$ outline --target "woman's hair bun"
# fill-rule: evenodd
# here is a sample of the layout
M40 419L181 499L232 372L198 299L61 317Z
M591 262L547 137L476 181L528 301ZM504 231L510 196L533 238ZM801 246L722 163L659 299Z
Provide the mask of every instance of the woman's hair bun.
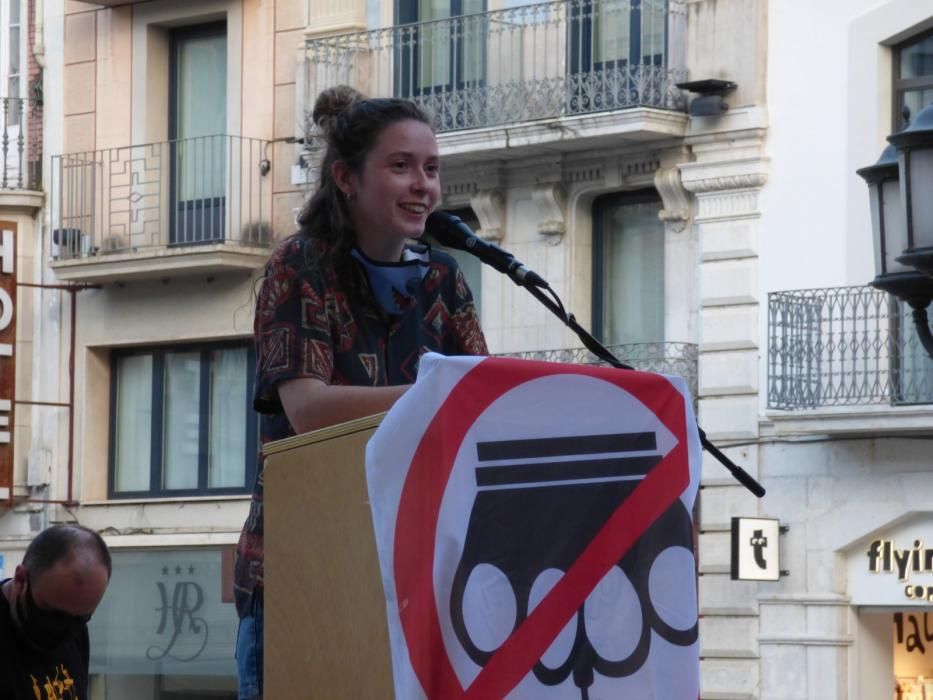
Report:
M341 113L366 99L364 95L352 87L345 85L340 85L323 90L316 100L312 112L312 120L328 138L332 134L338 117Z

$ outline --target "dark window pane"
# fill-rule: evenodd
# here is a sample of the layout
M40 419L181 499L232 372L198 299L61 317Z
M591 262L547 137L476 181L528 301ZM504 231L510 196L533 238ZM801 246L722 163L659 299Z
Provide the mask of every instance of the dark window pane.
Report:
M929 88L910 90L903 92L903 101L902 105L909 110L909 119L912 121L923 108L933 103L933 87ZM904 125L903 120L903 107L897 115L898 119L898 130Z
M9 44L9 67L8 72L11 74L20 74L20 30L18 26L10 29Z
M224 196L226 149L223 138L207 138L225 134L227 130L226 99L227 49L226 34L188 37L178 40L176 88L177 112L176 138L184 142L178 149L178 199L185 201L200 200Z
M152 415L152 376L153 356L148 354L126 356L119 359L116 365L116 385L114 465L114 488L116 492L137 491L148 491L150 487L150 462Z
M163 487L168 490L187 489L196 489L198 485L199 448L201 424L200 417L200 352L186 352L182 353L168 353L165 358L163 430Z
M916 78L933 74L933 36L929 36L912 44L903 47L900 52L900 59L899 63L901 79Z
M246 454L247 444L247 383L248 363L247 348L218 349L211 353L210 368L210 431L208 465L208 488L242 487L245 483L246 460L254 457Z
M607 204L593 219L602 223L595 235L601 237L602 260L596 262L602 266L602 334L604 342L611 345L629 343L664 342L664 225L657 217L662 205L659 201L628 203L617 199Z

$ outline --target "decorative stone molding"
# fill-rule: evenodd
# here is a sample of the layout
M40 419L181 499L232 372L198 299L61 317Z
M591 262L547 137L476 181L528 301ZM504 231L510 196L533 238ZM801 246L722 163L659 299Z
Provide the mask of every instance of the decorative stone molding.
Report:
M698 223L718 220L759 217L758 200L760 189L767 181L769 161L766 157L684 163L679 166L683 187L696 196L697 208L694 220Z
M673 230L678 233L683 231L690 216L691 205L688 191L682 186L680 171L676 166L674 167L657 169L654 176L654 184L661 197L664 207L659 214L659 218Z
M695 193L700 193L729 190L755 188L759 188L763 186L767 179L767 175L763 173L749 173L751 174L733 175L707 178L691 182L688 189Z
M480 224L480 230L476 232L484 239L495 241L501 241L505 232L505 197L502 190L498 188L476 191L470 199L470 205Z
M366 3L359 0L309 0L309 8L308 17L313 18L312 22L306 27L304 32L308 39L367 30L366 13Z
M760 189L758 187L751 189L733 189L697 195L697 210L695 220L699 222L707 222L717 220L731 220L759 216L758 197Z
M443 185L442 194L442 199L445 207L456 208L469 205L478 188L477 184L473 178L462 180L445 180Z
M601 163L586 163L584 164L567 165L564 169L563 181L571 184L584 182L603 181L603 167Z
M442 179L442 206L446 208L462 208L470 206L475 209L474 200L483 190L505 189L505 169L499 162L481 167L466 167L445 169Z
M641 175L649 175L657 171L661 164L655 158L649 158L635 161L623 159L620 170L620 175L623 180Z
M10 216L18 214L29 216L34 216L37 211L43 206L44 200L44 193L40 191L26 190L19 189L17 190L0 190L0 216L5 215Z
M759 188L763 186L768 178L768 158L744 158L736 160L685 163L680 165L682 184L688 191L698 194L728 190Z
M535 185L532 192L532 199L538 212L538 232L545 236L562 236L566 230L566 192L561 182L554 183L543 183Z

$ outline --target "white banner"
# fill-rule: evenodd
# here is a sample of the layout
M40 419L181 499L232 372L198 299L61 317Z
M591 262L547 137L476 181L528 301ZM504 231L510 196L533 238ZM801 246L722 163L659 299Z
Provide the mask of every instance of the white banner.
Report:
M699 482L700 446L691 402L682 378L608 368L493 358L448 358L431 354L422 357L417 382L388 414L367 447L366 470L388 612L396 697L401 699L508 698L534 700L600 698L694 700L699 694L698 621L691 513Z

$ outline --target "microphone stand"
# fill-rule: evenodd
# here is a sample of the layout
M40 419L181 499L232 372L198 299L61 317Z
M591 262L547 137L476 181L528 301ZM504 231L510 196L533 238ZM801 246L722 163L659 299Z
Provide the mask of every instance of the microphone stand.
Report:
M631 370L636 369L621 362L613 354L578 323L572 313L567 313L559 298L550 286L544 281L544 288L553 296L553 300L545 295L537 285L529 284L527 279L508 273L507 274L512 281L526 289L567 326L576 333L586 348L597 357L618 369ZM701 445L727 469L737 481L759 498L763 497L766 491L762 485L742 468L733 462L709 440L702 428L698 427Z

